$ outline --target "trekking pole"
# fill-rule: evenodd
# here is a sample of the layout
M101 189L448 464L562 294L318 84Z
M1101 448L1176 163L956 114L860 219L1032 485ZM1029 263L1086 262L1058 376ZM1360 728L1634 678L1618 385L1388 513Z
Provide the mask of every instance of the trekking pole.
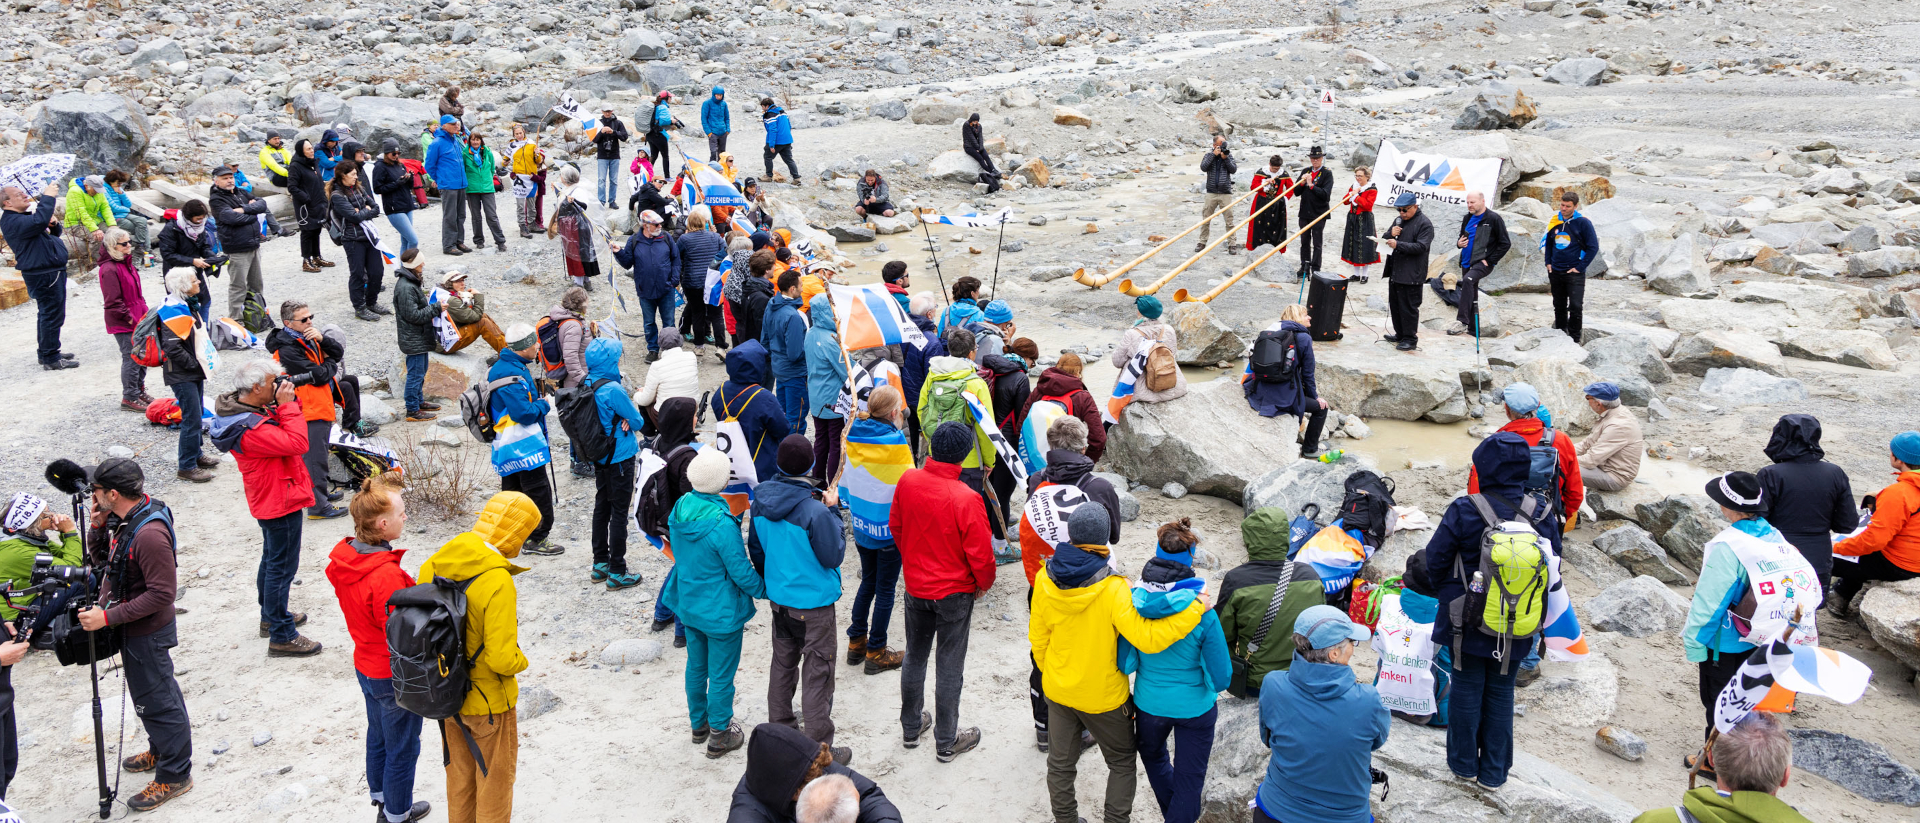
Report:
M941 298L946 301L947 306L951 307L951 296L944 282L944 277L939 265L937 252L931 235L928 221L922 216L916 213L922 226L927 244L930 257L936 271L936 275L941 285Z
M1003 211L999 216L999 233L996 242L996 250L992 280L991 294L996 299L1000 298L997 289L997 283L998 267L1004 243L1004 229L1010 213Z

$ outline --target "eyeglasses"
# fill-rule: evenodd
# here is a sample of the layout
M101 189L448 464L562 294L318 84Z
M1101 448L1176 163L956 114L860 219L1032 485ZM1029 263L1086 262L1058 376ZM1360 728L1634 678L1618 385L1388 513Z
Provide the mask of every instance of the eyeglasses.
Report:
M293 322L308 323L312 321L314 316L310 314L304 317L293 318Z

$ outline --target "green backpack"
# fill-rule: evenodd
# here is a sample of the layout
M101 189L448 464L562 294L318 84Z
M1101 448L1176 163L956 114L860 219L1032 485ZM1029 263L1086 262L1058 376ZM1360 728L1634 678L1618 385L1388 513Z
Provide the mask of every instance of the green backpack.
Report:
M937 380L929 378L927 392L927 402L920 412L922 431L928 433L928 438L943 423L951 421L961 422L972 428L975 424L971 410L963 393L967 385L976 377L970 372L964 378Z
M1454 563L1454 575L1468 584L1467 593L1449 604L1449 616L1455 627L1454 660L1460 664L1464 634L1470 628L1495 638L1503 674L1510 670L1512 642L1539 634L1543 626L1549 579L1546 539L1529 524L1538 506L1530 496L1514 507L1523 519L1505 519L1497 515L1484 495L1474 494L1468 496L1488 527L1483 531L1477 575L1483 583L1477 592L1457 554Z

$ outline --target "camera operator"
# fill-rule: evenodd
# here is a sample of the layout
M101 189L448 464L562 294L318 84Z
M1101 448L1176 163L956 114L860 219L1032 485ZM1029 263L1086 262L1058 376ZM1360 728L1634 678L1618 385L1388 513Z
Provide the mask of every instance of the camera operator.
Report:
M129 693L149 740L150 750L123 760L121 766L131 773L155 771L155 779L127 803L132 810L148 811L191 789L191 727L169 651L178 643L174 606L177 584L173 514L165 504L144 494L144 473L132 459L110 458L87 472L92 500L89 541L93 564L107 569L101 585L100 603L78 612L80 626L89 632L112 626L120 631L122 662ZM0 645L0 664L5 662L5 647Z
M9 583L16 592L32 585L31 577L37 556L43 553L49 554L55 566L78 566L83 562L81 538L71 516L53 511L43 499L24 492L15 494L6 510L2 525L6 537L0 540L0 582ZM18 620L18 607L33 603L40 592L28 592L0 602L0 620ZM58 543L47 538L47 532L56 531L61 535Z
M8 621L5 625L7 639L0 643L0 801L5 799L7 789L16 773L18 762L18 738L14 709L14 694L11 682L11 667L23 659L29 648L28 643L16 639L18 635L14 623Z
M336 415L336 398L342 430L359 434L372 434L360 426L358 377L343 374L344 343L335 338L323 336L315 324L315 311L300 299L282 302L279 314L284 327L273 330L264 341L267 349L293 379L306 425L309 446L303 459L314 488L315 504L308 511L308 519L321 520L345 516L346 509L331 505L345 495L331 490L327 473L330 432Z
M249 510L259 523L264 538L258 579L261 636L269 638L268 657L305 657L321 652L321 644L299 634L296 627L305 623L308 615L288 612L290 587L297 571L300 553L302 510L317 504L303 458L308 452L308 431L292 380L284 378L282 368L270 360L252 360L241 365L234 376L234 390L216 397L211 436L216 447L235 456L241 475Z

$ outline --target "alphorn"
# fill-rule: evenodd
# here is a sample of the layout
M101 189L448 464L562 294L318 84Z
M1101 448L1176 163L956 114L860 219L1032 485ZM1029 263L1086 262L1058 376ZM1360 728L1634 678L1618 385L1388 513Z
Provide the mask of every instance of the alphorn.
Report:
M1209 213L1201 220L1133 260L1105 275L1090 275L1085 273L1084 268L1078 269L1073 274L1074 279L1081 284L1094 288L1101 288L1107 283L1125 274L1171 246L1212 219L1216 213ZM1219 211L1225 211L1234 207L1256 193L1257 189L1248 192L1232 201Z
M1187 289L1182 288L1175 292L1174 301L1179 303L1194 302L1209 302L1283 249L1315 224L1325 219L1333 213L1329 210L1305 224L1297 231L1249 265L1197 298L1190 295Z
M1226 232L1218 239L1208 244L1184 262L1149 285L1142 287L1135 287L1130 279L1122 282L1118 288L1124 295L1136 297L1153 294L1180 274L1203 258L1223 243L1239 235L1240 231L1265 211L1275 205L1284 203L1297 186L1297 181L1291 181L1286 192L1274 197L1270 202L1253 212Z

